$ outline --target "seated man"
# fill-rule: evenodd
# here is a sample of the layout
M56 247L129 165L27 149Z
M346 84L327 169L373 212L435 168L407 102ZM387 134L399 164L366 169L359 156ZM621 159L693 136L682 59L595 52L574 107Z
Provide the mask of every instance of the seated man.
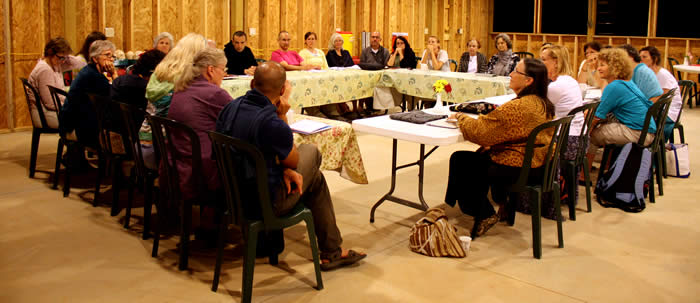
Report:
M314 65L301 65L303 59L298 53L294 51L289 49L290 39L291 41L290 34L286 31L281 31L278 35L278 42L280 49L274 51L271 55L271 60L280 63L283 68L288 71L297 70L304 70L317 69L318 67Z
M235 32L231 41L224 46L224 51L227 58L227 63L228 73L234 75L253 75L257 64L256 60L250 48L246 46L247 36L242 30Z
M341 249L342 238L336 223L331 197L324 176L320 171L321 155L315 146L307 144L296 147L293 142L293 136L287 121L286 114L290 107L288 102L291 86L286 80L285 69L277 62L267 62L257 66L251 86L252 89L226 106L219 115L216 131L241 139L257 146L264 156L267 164L269 188L273 211L278 215L283 215L291 210L300 202L311 210L322 259L321 269L328 270L354 263L364 258L365 254L349 250Z

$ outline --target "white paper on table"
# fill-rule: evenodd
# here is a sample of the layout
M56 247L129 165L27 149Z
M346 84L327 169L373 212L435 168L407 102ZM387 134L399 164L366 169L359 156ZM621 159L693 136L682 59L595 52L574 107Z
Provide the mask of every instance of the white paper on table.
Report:
M602 95L602 90L598 89L588 89L585 94L584 99L593 99L600 98Z
M453 129L457 129L457 125L454 123L447 122L445 117L445 119L443 119L427 122L426 124L430 126L440 127L444 128Z
M312 134L324 131L329 129L332 127L329 125L321 122L310 120L301 120L289 125L293 132L304 134Z
M306 71L311 72L320 73L326 72L329 70L317 69L310 69L312 70L308 70Z

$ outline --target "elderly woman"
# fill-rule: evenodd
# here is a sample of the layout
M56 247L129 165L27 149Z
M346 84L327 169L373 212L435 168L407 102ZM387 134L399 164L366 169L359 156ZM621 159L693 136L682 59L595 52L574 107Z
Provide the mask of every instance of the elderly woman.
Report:
M167 32L163 32L159 34L154 38L153 47L153 49L156 49L162 52L167 55L168 53L172 48L173 43L174 39L172 35Z
M454 115L458 120L458 125L465 139L481 146L478 151L456 151L450 158L449 175L445 201L448 205L453 206L458 203L462 212L473 216L475 222L470 236L475 237L482 235L499 221L499 216L494 210L487 196L490 186L493 193L515 182L519 176L524 156L525 144L513 142L524 142L535 127L552 119L555 114L555 106L547 99L548 83L546 66L539 60L529 58L518 64L511 74L510 86L518 97L508 102L486 115L480 115L477 120L461 113ZM536 149L533 157L531 175L536 176L542 174L542 165L547 151L545 146ZM538 134L536 144L546 145L551 139L551 132Z
M329 67L347 67L355 65L350 54L348 51L343 49L343 45L344 41L342 37L339 33L333 33L330 38L328 48L328 52L326 55L326 60Z
M195 189L190 188L191 180L186 178L203 177L210 190L219 188L216 165L212 155L212 145L207 132L216 130L217 117L224 106L232 101L232 97L224 90L220 88L221 83L226 74L226 66L227 60L222 49L204 48L194 55L193 61L186 65L175 83L175 90L167 117L192 127L199 137L201 149L202 167L204 176L192 176L191 170L186 161L179 162L178 169L180 177L180 183L184 200L194 198ZM188 139L174 135L173 139L176 147L181 155L186 158L191 156Z
M146 97L149 102L148 112L160 116L167 116L174 87L174 83L182 74L186 68L190 66L195 54L206 47L206 40L202 35L190 33L178 41L177 45L170 51L156 68L148 83L146 91Z
M49 41L44 47L43 58L40 59L28 77L29 82L39 93L41 104L49 128L58 128L58 119L57 110L54 105L48 86L53 86L59 88L64 88L63 72L77 68L82 68L86 64L74 56L70 55L72 51L71 47L65 39L60 36ZM38 110L33 94L29 94L30 108L33 121L39 121Z
M507 76L512 72L520 60L519 56L518 56L512 52L512 42L507 34L501 33L496 36L494 40L495 41L495 45L498 51L490 60L487 67L487 73L502 76Z
M634 63L625 50L618 48L610 48L601 50L598 56L598 72L601 78L607 80L608 84L603 91L600 104L595 113L591 134L591 146L588 151L589 165L593 160L597 147L612 144L622 145L632 142L638 142L644 123L646 113L652 103L630 79L632 78ZM644 144L649 144L653 141L656 126L652 118Z
M392 47L393 51L387 62L387 66L391 67L408 68L417 68L417 60L415 54L406 38L402 36L397 36Z
M315 44L317 40L317 35L313 32L308 32L304 35L305 43L305 48L299 51L299 55L304 59L301 63L302 66L306 65L310 65L322 69L328 69L329 67L323 52L319 49L315 48Z
M430 36L428 39L426 48L423 53L421 57L421 64L426 64L430 70L436 70L450 72L450 67L448 62L449 58L446 50L442 50L440 46L440 42L437 36Z
M107 97L110 95L110 82L118 76L113 64L115 47L113 43L107 40L97 40L91 44L88 56L90 63L78 73L77 77L72 83L69 92L68 97L63 106L59 117L60 123L60 131L63 133L70 133L74 131L77 136L78 141L88 146L95 147L98 145L97 117L92 104L87 95L90 94L101 95Z
M653 46L648 46L641 49L640 54L641 58L641 62L645 64L655 73L658 80L664 93L676 88L670 107L668 114L667 121L664 128L664 132L665 138L670 138L671 133L680 113L683 103L683 102L678 83L673 75L667 70L659 65L661 60L661 55L658 49Z
M477 39L473 38L467 43L468 51L463 53L460 59L459 66L457 72L474 73L487 73L487 62L485 56L479 52L480 47L481 47L480 43Z

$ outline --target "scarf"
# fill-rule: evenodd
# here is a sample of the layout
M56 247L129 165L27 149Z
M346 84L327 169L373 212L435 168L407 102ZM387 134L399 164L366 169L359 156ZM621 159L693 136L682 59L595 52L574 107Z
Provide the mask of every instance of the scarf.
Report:
M512 51L513 50L509 49L507 51L503 52L499 51L496 55L498 59L496 63L493 68L493 74L498 75L507 75L510 71L510 67L512 55Z

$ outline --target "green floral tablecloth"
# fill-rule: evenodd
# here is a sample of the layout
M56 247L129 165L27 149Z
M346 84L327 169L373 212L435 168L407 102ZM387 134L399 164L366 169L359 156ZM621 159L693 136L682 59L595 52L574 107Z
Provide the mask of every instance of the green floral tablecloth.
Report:
M293 108L298 108L350 101L369 97L373 97L374 88L379 81L383 71L368 71L349 69L341 71L329 70L317 71L313 72L309 71L293 71L287 72L287 78L290 82L293 89L290 98L290 102ZM235 79L223 81L221 87L226 90L234 99L246 93L250 88L250 77L243 77Z
M440 79L446 80L452 86L452 92L448 94L442 93L442 101L457 102L457 103L481 99L488 97L503 95L508 93L509 89L509 77L497 77L485 76L468 73L430 71L399 69L385 70L377 86L384 87L393 87L399 92L403 94L432 99L436 98L433 88L433 84Z
M368 184L367 176L364 167L357 138L352 127L349 123L301 115L295 115L294 120L297 121L304 119L319 121L331 125L331 129L326 131L310 135L294 134L294 141L296 145L305 144L312 144L316 145L322 155L321 170L331 170L339 172L342 177L358 184Z

